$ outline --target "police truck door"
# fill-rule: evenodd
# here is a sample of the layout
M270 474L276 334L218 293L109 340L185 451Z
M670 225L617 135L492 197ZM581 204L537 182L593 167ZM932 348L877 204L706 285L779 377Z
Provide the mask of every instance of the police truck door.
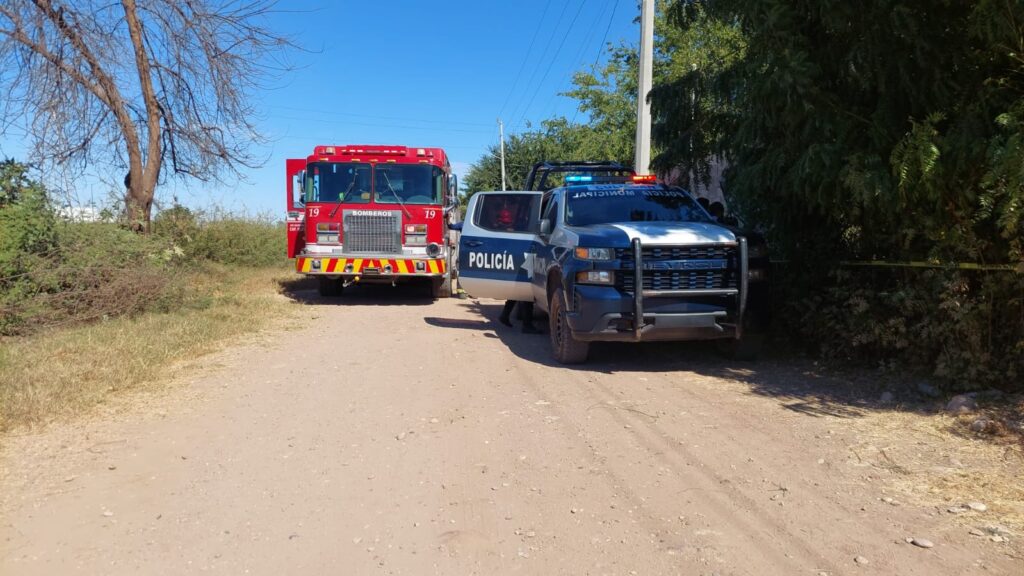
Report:
M527 301L533 301L530 275L532 271L532 253L538 227L540 192L480 192L471 197L462 231L459 246L459 281L465 291L475 297Z

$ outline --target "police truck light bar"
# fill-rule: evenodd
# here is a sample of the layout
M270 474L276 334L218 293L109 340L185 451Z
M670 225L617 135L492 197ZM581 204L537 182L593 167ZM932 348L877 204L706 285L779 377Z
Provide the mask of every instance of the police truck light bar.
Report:
M635 183L656 183L656 175L634 175L631 180Z

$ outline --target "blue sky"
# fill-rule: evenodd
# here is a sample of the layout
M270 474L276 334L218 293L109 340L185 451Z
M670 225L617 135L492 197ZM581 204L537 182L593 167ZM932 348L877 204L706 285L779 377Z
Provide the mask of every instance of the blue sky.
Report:
M157 202L169 202L172 196L192 207L220 206L230 210L279 214L284 211L284 158L307 156L315 145L361 143L444 147L460 175L499 138L496 121L500 113L508 133L555 115L573 116L574 102L557 94L569 88L572 73L593 64L598 55L604 60L601 41L608 29L606 42L637 42L639 35L637 0L443 0L439 2L408 0L345 1L330 2L284 1L278 7L288 12L273 17L272 27L291 36L306 50L292 54L295 70L271 82L271 89L252 95L261 114L257 122L271 142L254 150L267 162L236 185L170 184L157 191ZM86 177L78 185L78 199L104 198L107 188ZM24 154L20 142L10 137L0 140L0 156Z

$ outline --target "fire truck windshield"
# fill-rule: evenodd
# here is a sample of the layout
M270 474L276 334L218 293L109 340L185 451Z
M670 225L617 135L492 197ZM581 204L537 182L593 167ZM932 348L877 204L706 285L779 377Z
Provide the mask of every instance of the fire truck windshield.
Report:
M305 196L307 202L352 203L369 203L371 195L371 178L372 166L367 163L345 163L315 162L309 164L307 168L305 185L306 191Z
M308 202L337 203L369 203L372 197L373 202L405 204L440 204L443 188L443 171L436 166L400 164L379 164L375 166L367 163L312 162L307 166L305 186L305 197Z
M441 202L442 179L443 173L439 168L427 165L378 164L375 168L375 201L383 203L426 204L437 204Z

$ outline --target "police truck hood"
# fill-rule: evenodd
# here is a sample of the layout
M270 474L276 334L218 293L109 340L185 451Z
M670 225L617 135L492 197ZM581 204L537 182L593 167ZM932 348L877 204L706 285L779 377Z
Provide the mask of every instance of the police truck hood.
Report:
M700 222L621 222L568 228L579 237L579 245L587 247L604 247L621 248L628 247L633 239L638 238L645 245L666 245L728 243L736 242L736 235L725 227L716 224Z

